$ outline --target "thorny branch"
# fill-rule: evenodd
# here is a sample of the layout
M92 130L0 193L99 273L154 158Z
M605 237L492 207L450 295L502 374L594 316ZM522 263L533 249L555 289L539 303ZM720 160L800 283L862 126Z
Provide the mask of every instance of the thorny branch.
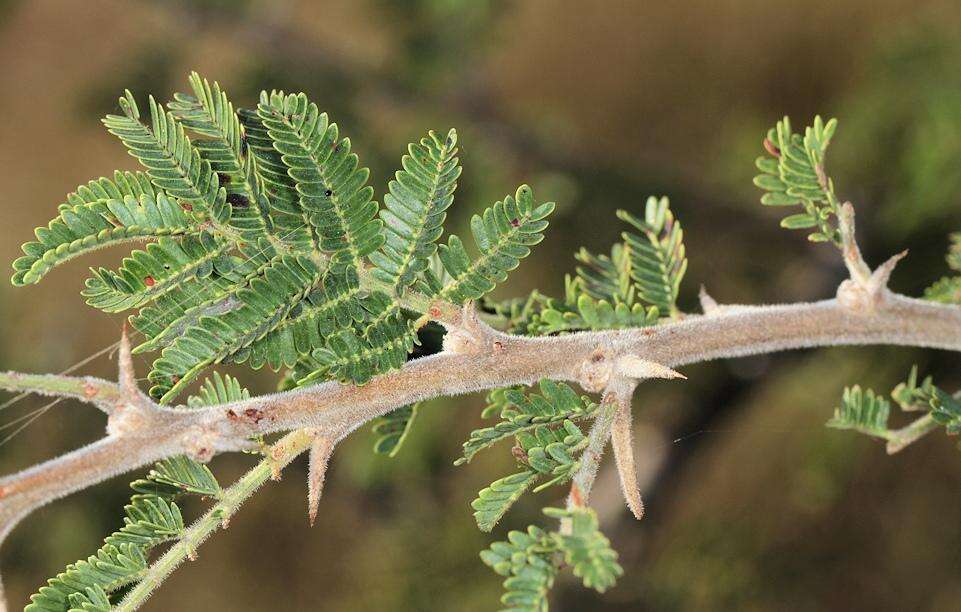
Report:
M157 405L135 387L127 342L121 341L119 384L89 377L0 373L0 388L75 398L94 404L108 415L107 436L80 449L0 479L0 542L23 517L50 501L166 457L184 454L206 461L218 453L250 449L250 437L293 430L303 444L298 453L310 449L309 516L314 519L327 461L337 441L373 418L414 402L519 384L531 384L542 378L576 382L588 391L605 393L579 473L574 478L569 505L586 503L604 447L612 434L623 488L630 509L639 517L642 512L630 450L630 397L639 379L681 377L673 368L698 362L809 347L878 344L926 347L961 351L961 308L914 299L890 292L886 284L899 254L871 273L852 242L853 220L844 209L845 260L853 276L841 284L836 298L812 303L756 306L720 306L704 293L705 314L646 328L577 333L555 337L520 337L499 332L478 319L471 308L439 317L449 332L442 353L409 362L399 370L376 377L363 387L332 382L194 410ZM275 471L294 458L285 454ZM926 428L904 433L906 441Z

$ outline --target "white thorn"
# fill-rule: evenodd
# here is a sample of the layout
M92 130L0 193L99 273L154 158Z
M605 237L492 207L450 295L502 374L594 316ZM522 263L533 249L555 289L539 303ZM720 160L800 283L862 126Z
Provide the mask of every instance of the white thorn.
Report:
M891 257L879 266L872 274L868 283L869 292L876 293L886 288L894 269L899 261L908 254L908 250L905 250Z
M634 355L626 355L619 358L616 363L616 370L618 374L637 379L659 378L666 379L686 379L687 377L680 373L670 368L652 361L642 359Z
M644 514L644 505L640 495L636 474L635 461L633 452L631 428L631 413L629 403L624 402L618 408L613 422L611 440L622 492L628 507L636 519L640 520Z
M333 449L333 443L329 438L317 436L312 444L309 455L308 482L308 517L310 526L314 525L318 511L319 502L322 492L329 458Z
M720 307L716 300L709 295L704 285L701 285L699 292L699 299L702 310L705 315L715 312Z
M126 325L124 325L119 345L118 356L118 382L122 393L128 401L138 396L139 392L132 357L130 342L127 333Z

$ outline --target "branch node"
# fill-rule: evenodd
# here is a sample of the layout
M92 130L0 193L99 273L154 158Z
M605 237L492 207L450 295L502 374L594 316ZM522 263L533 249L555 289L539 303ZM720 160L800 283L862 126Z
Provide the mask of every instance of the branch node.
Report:
M857 313L866 314L874 313L884 302L890 293L887 284L897 263L908 254L906 250L893 256L882 264L864 280L847 279L839 285L837 293L838 302L847 309Z
M613 370L611 361L608 357L607 352L601 347L597 347L586 360L582 361L577 370L578 374L577 379L582 388L591 393L595 393L600 392L607 388L608 382L610 381Z
M453 315L440 315L437 319L447 330L443 342L443 350L452 353L466 355L474 355L503 349L503 344L499 347L495 346L490 339L488 331L479 319L473 302L467 302Z

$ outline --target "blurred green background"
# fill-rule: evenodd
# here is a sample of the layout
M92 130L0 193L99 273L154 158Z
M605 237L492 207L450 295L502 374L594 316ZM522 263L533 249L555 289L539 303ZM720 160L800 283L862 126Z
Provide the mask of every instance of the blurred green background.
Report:
M828 297L845 272L832 251L777 228L778 211L763 210L751 181L764 130L786 113L800 126L818 112L841 123L829 160L840 194L856 203L862 247L871 264L910 247L892 282L897 290L917 293L942 273L947 231L961 228L961 11L956 0L689 0L684 3L416 0L194 2L1 0L0 5L0 180L4 188L0 260L8 263L75 185L135 163L98 123L125 87L165 99L185 86L191 68L221 82L237 104L252 105L261 87L303 90L342 125L382 192L407 143L431 129L459 129L464 173L448 228L463 230L470 215L528 181L539 197L559 204L546 240L513 276L501 295L560 291L578 246L605 251L621 230L613 210L639 207L648 194L668 194L685 229L690 265L681 304L693 312L702 282L720 302L797 301ZM887 392L915 362L950 389L960 383L956 356L932 351L867 348L807 351L687 367L688 382L644 384L635 397L637 453L649 513L640 524L629 517L608 464L600 476L595 501L627 575L602 598L565 579L555 589L554 610L956 610L961 608L961 458L953 440L934 436L890 459L872 440L823 428L845 385L859 382ZM539 507L560 501L564 491L550 490L517 506L491 537L477 532L468 504L478 489L512 467L506 447L458 469L450 465L469 431L478 425L482 397L429 402L408 444L396 459L372 456L367 429L358 432L335 453L317 525L307 529L303 461L267 487L152 598L148 610L487 610L496 607L501 582L476 556L494 538L539 518ZM57 372L118 339L121 321L88 308L79 296L86 269L79 263L53 272L42 285L18 290L0 284L0 363L4 369ZM11 605L21 604L47 577L96 549L102 537L119 525L129 475L43 508L19 526L0 554ZM75 447L102 433L102 416L88 407L63 401L0 447L0 470L8 472ZM3 436L45 402L31 397L0 413ZM211 466L228 483L253 459L228 455ZM81 371L110 376L116 364L105 354ZM268 391L276 381L262 372L244 378L255 391ZM86 259L86 265L117 263L119 250Z

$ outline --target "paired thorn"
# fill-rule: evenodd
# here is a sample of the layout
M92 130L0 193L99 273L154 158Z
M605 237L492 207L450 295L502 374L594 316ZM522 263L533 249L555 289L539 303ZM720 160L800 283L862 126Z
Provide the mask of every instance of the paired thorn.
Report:
M719 306L718 302L712 297L708 293L703 283L700 287L698 296L702 311L706 316L718 310Z
M838 297L850 307L870 311L882 299L893 271L897 263L908 254L906 250L893 256L872 271L863 258L856 241L855 234L854 208L850 202L845 202L840 208L838 215L842 255L850 276L850 280L844 281L839 288Z
M323 489L329 458L333 450L334 445L332 439L317 435L312 443L309 453L308 484L308 518L310 526L314 525L318 511L319 502Z
M131 347L126 325L124 324L118 350L118 381L121 393L124 399L131 400L139 395L139 388L137 384L135 371L133 363Z
M636 379L662 378L663 379L686 379L687 377L680 373L664 365L629 354L618 358L616 365L616 372L621 375Z
M868 291L875 293L882 291L880 290L886 289L893 271L900 260L907 256L909 250L905 249L891 257L879 266L871 275L868 281Z
M615 414L611 434L611 441L622 492L628 507L636 519L640 520L644 514L644 506L637 481L632 439L632 416L629 401L622 401Z

